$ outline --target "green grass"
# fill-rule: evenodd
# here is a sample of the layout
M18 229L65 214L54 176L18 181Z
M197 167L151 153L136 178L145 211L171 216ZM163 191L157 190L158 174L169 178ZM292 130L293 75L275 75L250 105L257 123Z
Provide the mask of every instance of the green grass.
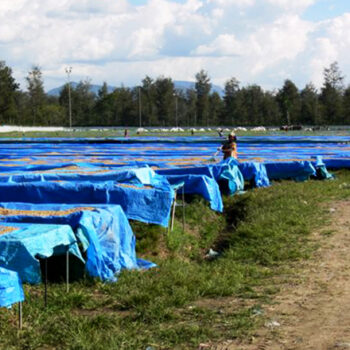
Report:
M203 200L195 198L186 206L186 219L185 232L182 232L181 209L177 213L174 231L167 233L164 228L136 223L132 224L137 237L138 254L157 263L159 267L148 271L125 271L120 275L117 283L102 283L98 281L84 281L72 283L70 292L66 295L64 285L56 284L49 286L49 306L45 309L43 305L43 286L25 286L26 300L24 307L24 329L20 333L16 327L16 310L0 310L0 349L145 349L149 346L155 349L197 349L200 342L217 341L239 337L247 337L260 325L264 323L264 305L272 300L279 287L279 279L287 279L297 273L298 262L308 258L318 246L309 237L310 231L319 227L325 240L330 233L327 225L329 218L328 201L350 198L350 187L342 184L350 184L350 172L344 171L338 173L335 181L310 181L299 183L287 181L276 182L268 189L255 189L243 194L224 199L225 213L219 214L211 211ZM221 253L217 259L207 259L205 255L210 247Z
M0 138L21 138L25 137L32 138L44 137L75 138L92 138L94 137L99 138L124 137L124 129L126 128L120 127L115 129L105 130L101 127L99 131L97 127L92 130L87 129L83 130L78 128L71 131L57 131L49 132L45 131L41 132L37 131L17 132L0 133ZM283 131L275 130L277 131L249 131L251 130L243 131L237 131L237 136L269 136L273 135L292 136L298 136L302 135L309 136L320 136L329 135L350 136L350 129L343 129L345 130L314 131L290 131L287 133ZM129 128L129 137L149 136L160 137L192 136L190 130L186 130L183 132L154 132L150 129L148 133L137 134L137 128ZM198 132L200 131L195 132L194 136L219 136L216 130L216 127L211 127L213 131ZM224 131L224 135L228 133ZM167 127L168 130L171 127Z

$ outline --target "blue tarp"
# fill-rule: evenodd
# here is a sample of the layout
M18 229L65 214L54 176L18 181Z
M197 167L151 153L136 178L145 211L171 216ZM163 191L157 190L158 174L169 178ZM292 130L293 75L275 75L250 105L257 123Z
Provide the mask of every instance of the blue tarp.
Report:
M13 271L0 267L0 307L9 307L13 304L18 302L22 302L24 299L24 295L21 282L17 272Z
M270 184L265 165L263 163L253 162L246 162L242 163L239 163L239 168L244 178L244 180L249 181L254 181L254 186L257 187L268 187Z
M113 181L119 183L141 184L148 185L159 188L169 187L167 183L166 178L155 173L154 170L147 166L136 168L124 168L116 170L106 171L87 174L71 173L64 172L64 168L60 171L58 170L54 173L43 173L39 174L37 173L25 172L21 174L14 174L2 176L0 174L0 182L13 182L17 183L24 182L53 181L91 182L98 182Z
M112 280L116 278L115 275L119 273L121 269L127 269L148 268L156 266L149 262L137 259L135 248L135 237L127 219L121 207L117 205L91 205L88 207L82 205L36 204L22 203L0 203L0 208L5 209L0 212L0 220L3 221L28 223L65 224L70 225L78 238L80 243L81 248L86 254L86 269L89 275L93 277L98 277L104 280Z
M167 178L170 184L174 184L175 185L182 182L184 183L184 192L187 194L198 194L210 202L210 206L213 210L221 212L223 211L223 204L221 195L219 187L216 181L210 177L203 175L168 175Z
M38 203L89 204L119 204L123 209L128 218L148 223L158 224L167 227L170 216L171 207L174 196L174 192L169 185L161 189L148 186L139 185L117 184L111 181L102 183L80 182L39 182L17 183L0 183L0 198L1 202L15 202Z
M266 168L269 179L287 179L291 178L300 181L306 180L310 178L310 176L316 176L316 171L314 167L310 161L294 161L292 162L283 162L265 163Z
M243 190L244 186L244 179L238 167L239 163L233 158L229 158L216 164L203 165L199 166L171 168L165 169L156 170L156 172L162 175L168 176L181 175L199 175L211 177L217 181L223 180L227 180L230 194L232 195L236 192Z
M66 225L31 224L11 223L0 223L0 230L5 231L11 228L12 232L4 233L0 236L0 266L10 270L16 271L23 282L35 284L41 282L40 264L38 258L47 258L53 256L65 254L68 250L70 254L74 255L83 262L84 261L79 250L75 236L70 226Z

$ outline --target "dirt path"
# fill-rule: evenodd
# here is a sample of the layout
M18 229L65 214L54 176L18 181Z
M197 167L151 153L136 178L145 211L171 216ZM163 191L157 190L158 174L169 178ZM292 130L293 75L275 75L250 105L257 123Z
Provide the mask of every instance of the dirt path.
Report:
M332 222L329 226L314 233L313 237L321 243L320 249L316 252L315 257L306 263L301 270L297 284L286 284L278 295L274 304L270 306L265 306L264 310L268 321L263 329L259 330L249 344L227 343L213 347L213 349L222 350L285 350L289 349L306 350L333 350L350 349L350 201L342 201L331 204L330 211Z

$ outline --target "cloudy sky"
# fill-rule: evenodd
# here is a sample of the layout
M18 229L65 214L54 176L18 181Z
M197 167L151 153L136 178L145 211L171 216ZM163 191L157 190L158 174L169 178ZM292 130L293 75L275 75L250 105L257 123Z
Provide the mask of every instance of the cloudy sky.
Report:
M350 0L0 0L0 60L4 60L11 68L22 89L26 88L24 78L33 65L39 65L42 71L46 90L62 85L66 80L65 67L72 66L72 81L88 79L95 84L100 84L104 81L113 86L131 86L139 84L146 74L154 78L163 75L178 80L193 81L196 73L201 69L206 70L214 83L222 86L230 77L235 77L244 85L257 83L267 89L280 88L286 78L293 80L300 89L311 80L317 86L322 85L322 69L334 61L338 61L340 68L346 77L346 83L350 83Z

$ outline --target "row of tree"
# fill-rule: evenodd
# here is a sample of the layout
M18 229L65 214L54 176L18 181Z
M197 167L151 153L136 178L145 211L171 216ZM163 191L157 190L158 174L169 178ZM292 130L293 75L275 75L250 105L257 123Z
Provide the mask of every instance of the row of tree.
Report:
M105 82L96 95L92 92L90 81L81 81L78 85L66 84L58 97L47 95L44 90L42 72L38 66L34 66L26 78L27 91L21 91L18 84L13 77L11 69L4 61L0 61L0 124L56 126L57 125L68 126L71 112L73 126L203 126L225 125L229 126L240 125L244 126L251 125L341 125L350 124L350 86L344 87L344 78L336 61L323 70L324 80L322 87L319 92L311 82L300 91L291 80L285 80L284 85L278 91L267 91L255 84L242 87L236 78L229 79L225 84L223 96L213 91L208 73L202 70L195 75L195 84L193 89L175 89L172 79L161 76L154 80L147 75L140 86L133 88L121 87L109 92Z

